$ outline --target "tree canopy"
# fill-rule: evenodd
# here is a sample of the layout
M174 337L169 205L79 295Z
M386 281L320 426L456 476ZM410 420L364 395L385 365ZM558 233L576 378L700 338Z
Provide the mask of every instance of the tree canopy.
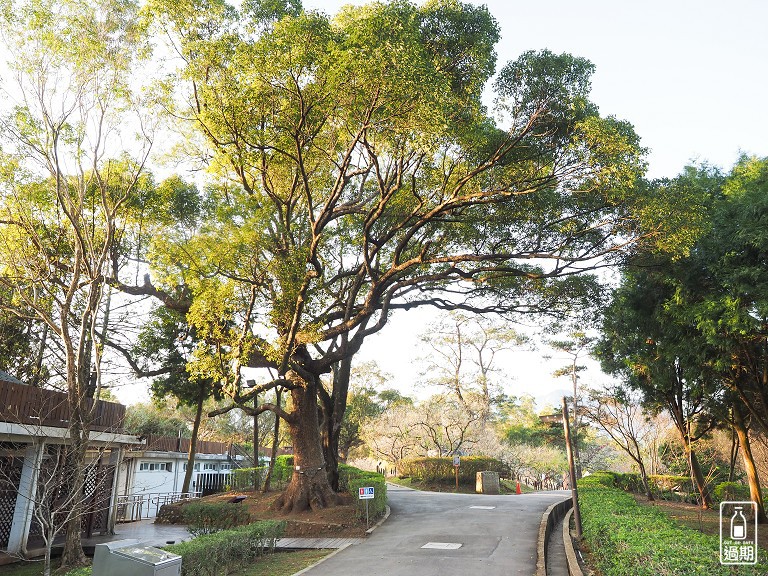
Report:
M91 318L82 329L97 339L96 318L108 325L99 305L107 285L133 295L150 295L183 317L183 332L196 337L181 380L214 384L233 400L230 407L244 407L267 389L289 390L288 406L264 402L250 413L270 410L286 421L293 439L297 471L280 503L286 509L326 506L336 500L322 471L332 465L333 440L321 447L320 434L338 437L347 398L351 358L369 337L384 328L392 312L422 306L475 313L564 312L593 298L597 282L588 272L617 263L630 251L674 248L682 254L693 241L675 194L643 181L646 154L630 123L600 113L589 97L593 65L582 57L529 50L497 70L495 48L500 32L489 10L452 0L432 0L420 6L403 0L344 8L334 17L302 9L297 1L249 1L236 8L222 1L150 0L137 20L133 3L112 3L101 17L93 5L70 6L72 19L88 33L82 54L66 19L35 21L35 10L21 12L19 30L33 30L55 44L42 60L19 61L44 72L45 57L73 56L72 79L86 79L77 93L91 115L78 124L50 115L41 120L23 107L3 123L12 130L13 150L2 157L3 201L3 252L13 256L0 270L16 300L39 305L38 316L54 330L63 330L71 311L52 317L47 305L80 290L92 295ZM175 177L157 186L143 168L147 156L124 153L109 161L97 144L88 167L77 162L104 106L119 98L124 107L101 119L118 119L135 105L128 79L135 56L144 52L144 25L170 39L179 66L160 80L152 93L180 130L185 156L209 171L203 192ZM74 161L64 167L56 163L41 142L62 142ZM29 176L19 150L37 157L48 172ZM243 388L242 368L261 369L256 387ZM332 390L324 390L320 376L334 372ZM486 86L494 92L493 108L482 103ZM61 274L76 280L67 293ZM33 207L34 218L14 211ZM106 77L92 73L106 67ZM29 193L35 202L19 201Z

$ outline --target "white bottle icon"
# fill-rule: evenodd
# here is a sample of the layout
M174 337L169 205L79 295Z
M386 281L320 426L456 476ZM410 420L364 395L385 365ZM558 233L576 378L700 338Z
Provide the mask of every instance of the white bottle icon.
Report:
M731 519L731 538L734 540L745 540L747 536L746 529L746 519L742 512L742 507L734 507L735 511Z

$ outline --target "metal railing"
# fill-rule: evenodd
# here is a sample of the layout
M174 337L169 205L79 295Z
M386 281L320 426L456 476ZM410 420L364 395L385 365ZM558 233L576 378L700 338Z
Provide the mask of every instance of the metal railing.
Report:
M117 522L131 522L146 519L150 519L156 517L161 507L165 504L169 504L183 500L201 497L201 493L197 491L185 492L146 493L118 496L116 504L117 506Z

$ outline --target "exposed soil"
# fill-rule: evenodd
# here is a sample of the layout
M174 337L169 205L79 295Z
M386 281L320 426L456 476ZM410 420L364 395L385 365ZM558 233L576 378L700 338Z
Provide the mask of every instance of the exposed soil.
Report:
M205 502L226 502L237 496L246 496L243 501L232 506L246 506L253 520L279 520L286 521L286 537L364 537L366 529L365 518L357 519L357 509L352 497L347 494L339 494L341 504L337 506L320 510L286 514L270 510L271 505L280 493L276 492L263 493L259 491L235 491L207 496L201 500ZM179 523L180 514L175 513L183 503L163 506L162 517L157 519L156 523Z

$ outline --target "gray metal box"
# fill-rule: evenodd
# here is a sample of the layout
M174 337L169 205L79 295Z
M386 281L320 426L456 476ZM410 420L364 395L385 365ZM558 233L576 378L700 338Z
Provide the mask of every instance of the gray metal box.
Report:
M181 556L151 546L141 545L135 540L124 540L96 545L93 564L93 576L181 576Z

